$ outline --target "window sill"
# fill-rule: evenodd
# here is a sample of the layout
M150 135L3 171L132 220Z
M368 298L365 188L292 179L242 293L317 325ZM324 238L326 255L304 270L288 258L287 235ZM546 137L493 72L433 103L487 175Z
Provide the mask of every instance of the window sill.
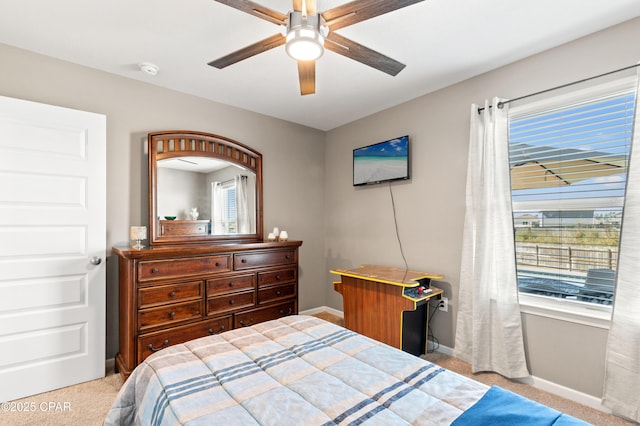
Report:
M611 306L600 306L588 303L568 300L564 299L560 300L549 297L520 293L519 296L520 309L521 313L540 316L570 322L576 323L609 330L612 311Z

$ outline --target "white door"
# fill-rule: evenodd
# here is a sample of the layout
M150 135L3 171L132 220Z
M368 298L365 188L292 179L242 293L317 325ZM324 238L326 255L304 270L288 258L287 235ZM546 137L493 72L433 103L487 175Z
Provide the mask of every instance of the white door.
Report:
M0 403L105 376L105 365L106 143L106 118L102 115L4 97L0 97Z

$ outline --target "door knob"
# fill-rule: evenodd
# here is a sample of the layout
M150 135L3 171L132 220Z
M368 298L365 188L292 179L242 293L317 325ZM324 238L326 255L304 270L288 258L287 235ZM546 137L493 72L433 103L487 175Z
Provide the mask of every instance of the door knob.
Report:
M99 265L102 261L103 260L99 257L94 257L90 259L90 263L93 265Z

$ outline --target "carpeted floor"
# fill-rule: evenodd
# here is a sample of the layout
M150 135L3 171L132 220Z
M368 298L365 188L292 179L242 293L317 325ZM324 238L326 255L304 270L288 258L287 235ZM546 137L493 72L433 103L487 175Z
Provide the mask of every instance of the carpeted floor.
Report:
M102 425L105 417L123 383L120 375L110 371L104 378L48 392L3 404L0 408L0 426L94 426Z
M122 384L121 376L111 371L104 378L7 403L0 405L0 426L86 426L101 425ZM441 366L489 385L497 385L596 425L608 426L629 425L635 424L545 392L524 384L509 381L501 376L492 373L472 374L469 365L455 358L437 352L423 356L428 360ZM320 313L316 316L343 326L343 319L329 313Z

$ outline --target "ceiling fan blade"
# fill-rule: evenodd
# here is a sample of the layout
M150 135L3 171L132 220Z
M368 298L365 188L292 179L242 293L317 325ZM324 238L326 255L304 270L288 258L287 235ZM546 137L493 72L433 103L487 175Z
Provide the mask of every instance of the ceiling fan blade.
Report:
M328 36L325 40L325 48L329 50L372 67L393 76L397 75L401 70L405 68L405 65L395 60L340 35L332 32Z
M251 45L245 47L208 63L208 65L221 69L248 58L284 44L286 41L285 37L278 33L272 36Z
M298 69L300 86L300 91L301 95L315 94L315 61L297 61L298 65Z
M284 24L287 18L287 14L272 10L254 2L246 0L214 0L218 2L263 19L278 25Z
M326 11L321 14L332 31L384 14L425 0L356 0Z

